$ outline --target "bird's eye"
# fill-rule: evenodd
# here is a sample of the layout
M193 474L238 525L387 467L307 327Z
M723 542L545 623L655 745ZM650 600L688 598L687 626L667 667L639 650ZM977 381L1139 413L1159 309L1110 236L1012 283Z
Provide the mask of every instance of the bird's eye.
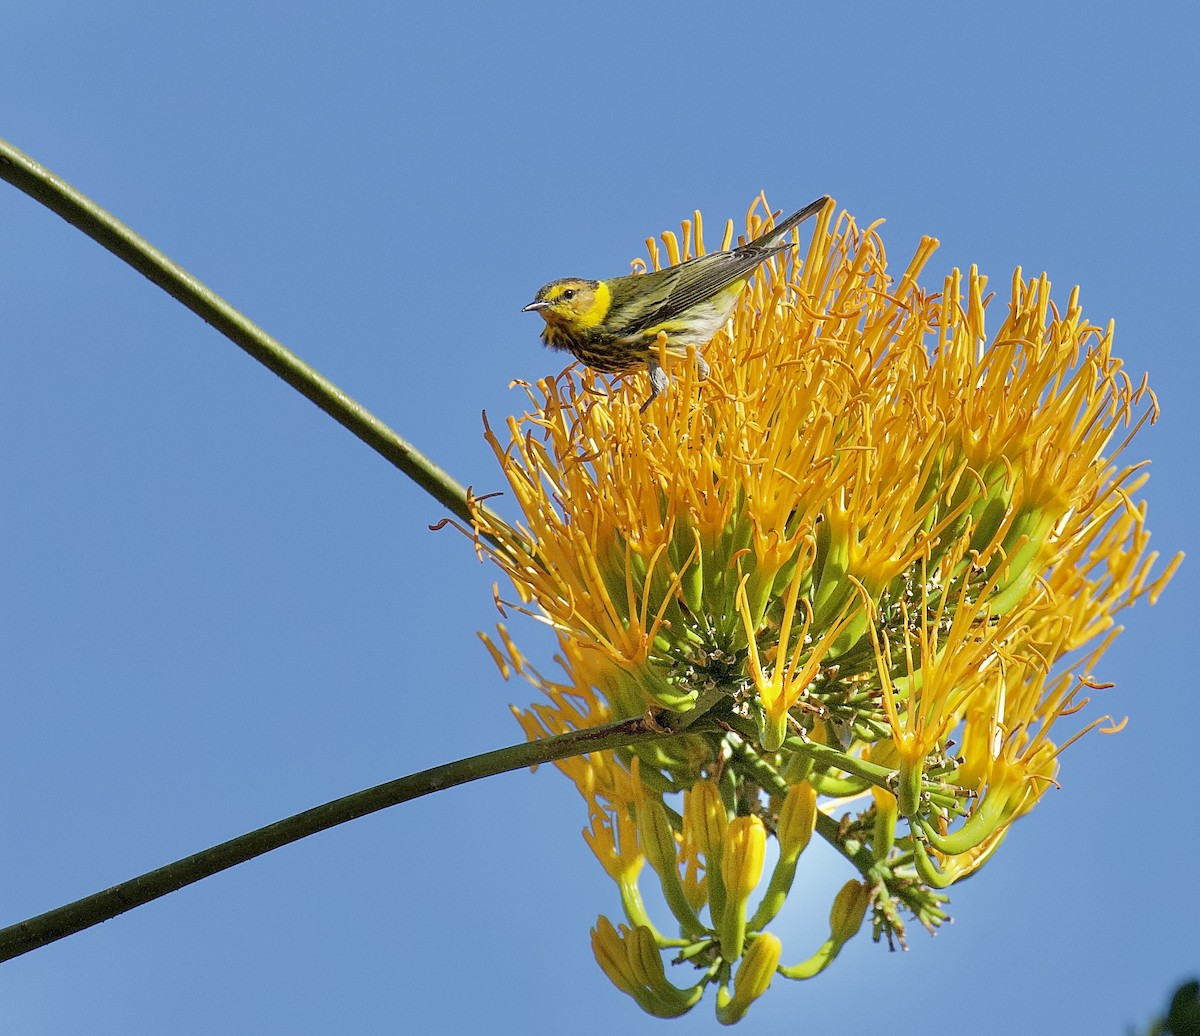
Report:
M576 293L575 289L567 289L562 292L561 297L564 300L569 300L573 298Z

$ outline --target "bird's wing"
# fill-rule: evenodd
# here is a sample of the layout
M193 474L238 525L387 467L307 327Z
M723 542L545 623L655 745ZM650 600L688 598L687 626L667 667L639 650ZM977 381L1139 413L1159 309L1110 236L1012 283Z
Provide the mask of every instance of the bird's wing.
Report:
M746 247L696 258L668 269L638 276L641 297L645 300L645 309L632 315L625 329L630 333L640 332L681 314L693 306L715 296L724 288L735 282L749 277L760 264L772 255L789 246L785 244L772 247ZM645 284L650 277L661 283Z
M680 315L693 306L715 296L728 286L751 275L759 265L771 256L791 247L791 230L822 209L829 199L823 196L779 223L776 227L747 244L731 250L696 258L666 269L619 280L627 282L630 313L624 322L617 320L626 334L636 335ZM613 293L618 300L622 293L618 290Z
M795 227L823 209L829 200L829 196L822 196L778 223L771 229L749 243L749 247L770 247L785 244L790 240L790 233Z

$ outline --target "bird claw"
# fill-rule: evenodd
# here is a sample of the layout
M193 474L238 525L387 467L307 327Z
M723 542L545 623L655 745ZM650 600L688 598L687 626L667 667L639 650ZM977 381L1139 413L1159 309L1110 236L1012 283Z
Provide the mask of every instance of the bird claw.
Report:
M651 386L651 394L640 408L639 412L644 413L658 395L667 389L670 379L666 371L654 360L649 360L648 365L648 370Z
M647 368L651 385L651 394L640 407L639 412L644 413L659 394L666 391L670 382L670 376L656 360L650 359ZM702 381L706 379L711 371L709 365L697 352L696 357L698 380Z

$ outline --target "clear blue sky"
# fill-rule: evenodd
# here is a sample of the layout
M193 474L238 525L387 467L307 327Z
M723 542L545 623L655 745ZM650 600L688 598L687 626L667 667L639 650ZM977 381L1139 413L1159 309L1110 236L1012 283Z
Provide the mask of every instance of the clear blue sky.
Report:
M1156 548L1197 550L1196 74L1199 16L1189 4L493 4L389 5L8 2L0 16L0 133L117 214L456 474L482 491L502 484L481 435L481 410L498 422L523 405L508 383L557 371L522 304L551 276L621 274L644 240L700 207L712 224L740 215L760 188L785 209L830 192L864 224L881 216L892 261L903 264L923 232L942 239L926 286L957 264L977 263L1003 289L1015 264L1050 274L1059 300L1078 282L1091 320L1116 319L1118 348L1135 380L1148 369L1165 415L1133 448L1154 461L1147 497ZM0 921L16 921L337 795L520 738L506 707L534 691L501 681L473 633L494 623L489 571L454 532L428 532L444 510L329 419L128 268L24 196L0 184L0 696ZM597 913L617 914L616 892L582 842L583 802L551 768L453 790L296 844L0 968L0 1032L28 1034L519 1032L665 1032L603 978L587 946ZM1200 826L1195 796L1195 555L1155 608L1137 607L1100 673L1118 684L1092 710L1131 717L1120 737L1090 736L1063 757L1062 781L979 875L953 891L954 925L893 955L861 934L828 973L807 984L777 983L744 1024L823 1032L1118 1033L1151 1017L1180 978L1200 972L1195 929ZM715 1031L709 1002L670 1031ZM544 659L550 640L530 623L520 641ZM798 929L811 905L793 896Z

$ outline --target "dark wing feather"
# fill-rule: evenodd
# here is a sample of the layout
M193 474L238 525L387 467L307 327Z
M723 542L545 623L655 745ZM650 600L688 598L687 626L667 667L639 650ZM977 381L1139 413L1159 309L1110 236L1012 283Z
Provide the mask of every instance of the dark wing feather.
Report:
M745 247L693 259L662 271L642 275L637 279L643 282L642 288L661 291L662 297L627 326L628 333L638 333L684 312L692 306L715 296L725 287L738 280L749 277L760 264L772 255L788 247L785 243L774 247ZM644 285L646 278L662 278L662 285Z
M769 247L787 243L786 239L790 240L790 231L826 206L830 200L828 196L822 196L778 223L771 229L749 243L747 247Z
M696 258L666 269L626 278L619 278L614 283L614 296L619 302L622 290L615 285L625 281L623 288L640 300L650 297L654 299L643 312L627 324L614 320L629 335L635 335L683 313L691 307L716 295L727 286L743 278L749 278L758 266L770 257L791 247L791 230L822 209L829 200L827 196L823 196L790 216L750 243L731 250Z

